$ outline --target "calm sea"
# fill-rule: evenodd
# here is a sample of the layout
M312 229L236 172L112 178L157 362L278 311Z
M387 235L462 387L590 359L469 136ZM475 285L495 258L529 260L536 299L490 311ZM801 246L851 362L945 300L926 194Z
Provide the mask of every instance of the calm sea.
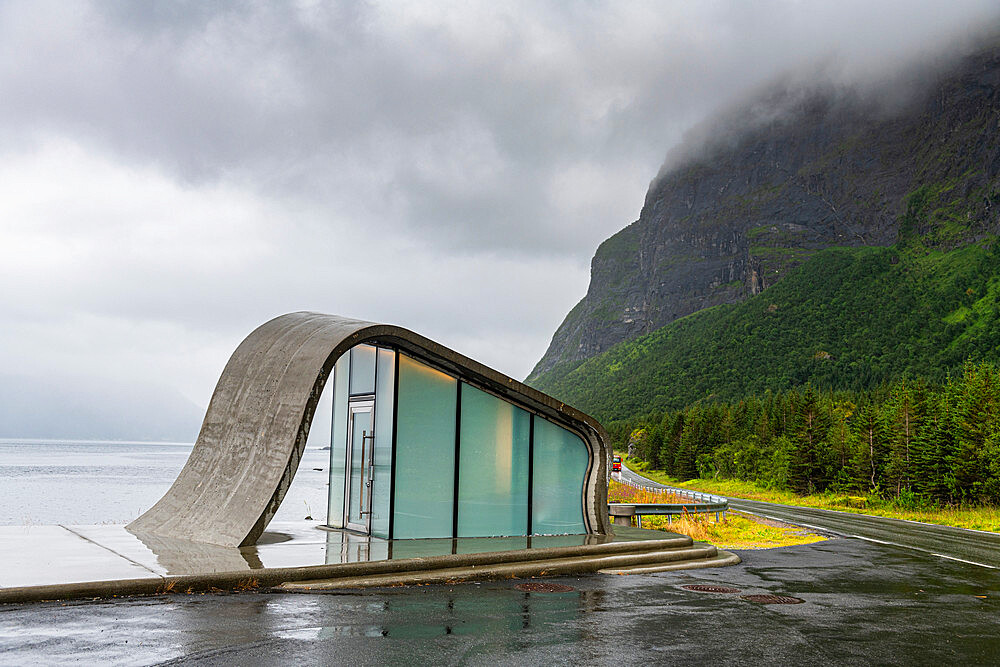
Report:
M190 454L192 445L163 443L0 439L0 525L98 524L128 522L155 503L171 485ZM307 449L291 487L274 520L300 520L310 515L317 520L325 520L329 450Z

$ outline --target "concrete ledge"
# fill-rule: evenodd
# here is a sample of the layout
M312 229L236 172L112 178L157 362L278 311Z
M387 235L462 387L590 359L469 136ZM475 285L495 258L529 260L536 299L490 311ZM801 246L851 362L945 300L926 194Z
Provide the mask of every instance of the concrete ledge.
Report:
M608 568L597 571L603 574L625 575L634 574L643 574L679 570L729 566L741 563L741 558L735 554L727 551L717 550L716 555L705 559L686 561L678 563L668 563L653 565L618 568Z
M56 600L108 598L141 595L159 595L169 593L193 593L235 590L251 590L274 587L284 583L323 579L388 575L400 579L402 574L466 567L497 566L555 559L685 549L693 545L691 537L676 536L664 539L612 542L599 544L446 555L430 557L283 568L271 568L190 575L170 575L155 577L5 588L0 589L0 603L7 603ZM614 567L613 562L604 567Z
M276 588L281 591L292 592L317 592L369 587L381 587L412 584L450 583L475 580L484 580L593 573L605 568L626 567L638 564L659 564L670 562L681 568L687 562L706 562L717 555L717 549L711 545L699 545L679 549L598 555L583 555L573 557L478 566L447 568L392 575L379 575L356 577L340 577L332 579L285 583Z

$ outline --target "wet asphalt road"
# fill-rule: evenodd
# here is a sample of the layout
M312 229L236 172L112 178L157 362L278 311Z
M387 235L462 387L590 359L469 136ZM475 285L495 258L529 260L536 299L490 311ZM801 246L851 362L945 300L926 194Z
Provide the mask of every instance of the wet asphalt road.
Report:
M940 557L973 563L1000 569L1000 534L879 517L731 498L729 504L732 509L840 535L914 549ZM637 482L656 487L664 486L640 476L623 466L622 475Z
M745 563L732 567L630 576L596 575L547 579L574 587L565 593L522 593L514 588L518 581L401 588L333 594L220 594L87 602L0 606L0 664L297 664L547 664L680 664L905 665L996 664L1000 659L1000 571L929 556L921 552L851 539L835 539L813 545L740 553ZM697 593L682 588L690 583L733 586L745 594L770 593L799 597L802 605L761 605L732 594Z

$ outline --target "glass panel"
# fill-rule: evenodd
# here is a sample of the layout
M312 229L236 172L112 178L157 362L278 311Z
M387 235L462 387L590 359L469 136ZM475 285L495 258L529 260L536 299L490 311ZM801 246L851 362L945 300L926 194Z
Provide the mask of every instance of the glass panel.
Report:
M544 419L536 417L534 421L533 494L532 529L534 534L580 534L586 532L583 519L583 490L589 459L587 447L578 436Z
M378 537L388 538L389 510L391 487L391 465L392 451L394 374L395 352L390 349L379 349L377 357L377 377L375 412L375 461L371 525L371 534Z
M367 515L362 515L362 511L368 512L367 504L370 494L370 488L368 484L368 450L369 442L368 438L372 433L372 407L370 401L364 406L351 406L352 421L351 430L350 465L350 476L348 493L349 501L348 523L358 526L366 526Z
M452 537L454 481L454 460L457 380L399 353L399 370L396 431L397 435L394 519L393 538Z
M455 552L460 554L471 553L496 552L502 551L519 550L528 548L528 544L529 538L525 536L518 536L514 537L476 538L461 539L456 541Z
M346 353L336 362L333 379L334 389L330 452L330 471L328 511L328 525L335 527L343 527L344 507L344 489L346 469L348 387L350 374L350 354Z
M351 349L351 372L350 395L371 394L375 389L375 378L376 348L369 345L357 345Z
M461 398L461 418L458 537L480 537L525 535L527 530L528 463L530 414L514 405L476 388L463 383Z

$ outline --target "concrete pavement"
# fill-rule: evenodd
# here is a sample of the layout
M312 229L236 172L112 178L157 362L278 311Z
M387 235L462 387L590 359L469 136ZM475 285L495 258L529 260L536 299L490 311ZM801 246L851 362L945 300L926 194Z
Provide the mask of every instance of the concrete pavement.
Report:
M518 580L290 595L260 594L204 594L94 602L0 605L0 665L78 662L109 664L467 664L478 665L645 664L890 665L995 664L1000 656L1000 581L998 572L905 549L850 539L835 539L813 545L741 553L742 566L620 577L594 575L545 579L573 588L559 593L528 593L517 590ZM740 597L754 594L775 594L803 599L802 604L762 605ZM693 591L683 587L697 584L737 588L740 593L718 594Z

